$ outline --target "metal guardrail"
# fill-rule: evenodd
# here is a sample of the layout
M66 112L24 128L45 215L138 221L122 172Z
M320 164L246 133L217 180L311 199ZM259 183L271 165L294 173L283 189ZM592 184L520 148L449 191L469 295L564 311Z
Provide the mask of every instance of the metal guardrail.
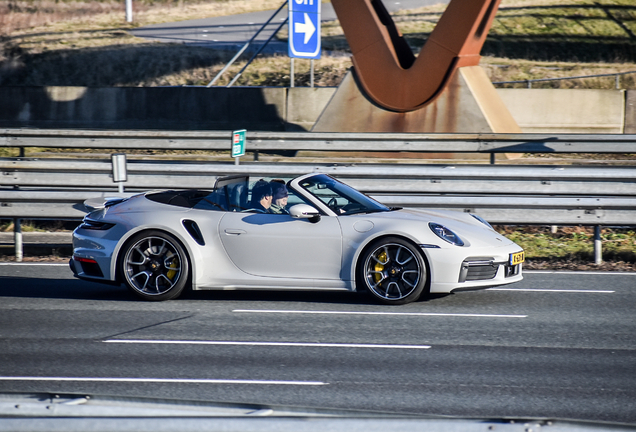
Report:
M323 172L334 176L389 205L448 209L475 212L494 223L537 224L636 225L636 167L547 167L488 165L374 165L340 166L313 164L275 164L253 163L238 166L227 163L132 162L128 164L128 178L126 189L129 193L152 189L183 188L211 188L217 176L245 173L253 177L291 177L310 172ZM88 198L119 195L111 177L111 164L107 162L80 160L69 161L4 159L0 161L0 218L78 218L83 216L82 202Z
M226 163L154 162L129 161L126 186L128 190L139 190L174 188L210 188L218 175L248 174L253 177L295 176L311 172L323 172L345 180L353 186L369 194L424 194L537 195L636 196L636 168L618 166L614 167L596 166L584 167L572 166L440 165L386 165L364 164L356 165L247 163L238 166ZM0 187L20 189L31 188L75 188L101 190L110 190L113 186L110 162L85 160L48 160L0 159Z
M176 188L211 188L217 176L245 173L253 177L290 177L310 172L323 172L337 177L388 205L448 209L477 213L493 223L522 224L636 226L636 166L560 166L391 164L381 165L370 163L350 165L247 162L242 164L163 161L128 161L127 194L142 190ZM284 151L295 150L341 152L385 152L496 153L636 153L636 135L462 134L372 134L251 132L247 134L248 148L253 151ZM2 158L0 162L0 218L80 219L86 212L81 202L89 198L119 195L111 177L111 161L15 158ZM227 132L103 131L67 130L26 130L0 129L0 147L19 148L31 147L112 149L118 151L141 149L182 150L229 150L231 133ZM18 257L18 237L16 233L16 257Z
M353 133L247 132L247 151L318 151L341 152L410 152L433 153L636 153L636 135L608 134L585 135L581 134L494 134L490 133L474 134ZM112 131L0 129L0 147L23 148L31 147L112 149L120 151L138 149L169 150L213 150L229 151L230 131L191 132L175 131Z
M632 198L602 197L577 198L567 197L550 197L532 196L528 197L502 196L495 197L473 196L464 196L388 195L370 194L376 199L390 206L419 207L464 211L478 214L493 223L502 224L584 225L626 226L635 225L636 199ZM0 217L20 219L80 219L87 213L82 203L85 199L118 196L129 196L134 193L77 191L61 192L35 191L23 191L19 192L0 192Z

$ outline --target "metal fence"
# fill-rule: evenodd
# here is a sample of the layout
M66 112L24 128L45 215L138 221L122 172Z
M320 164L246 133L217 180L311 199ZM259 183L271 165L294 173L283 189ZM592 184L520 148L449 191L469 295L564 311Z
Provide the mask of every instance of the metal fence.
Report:
M618 90L620 89L620 78L625 75L636 74L636 71L628 71L626 72L622 72L603 74L599 74L580 76L561 77L555 78L544 78L532 79L509 81L503 81L493 82L494 85L513 84L526 84L527 88L531 89L533 83L559 81L581 79L586 79L604 77L614 77L615 81L615 89Z

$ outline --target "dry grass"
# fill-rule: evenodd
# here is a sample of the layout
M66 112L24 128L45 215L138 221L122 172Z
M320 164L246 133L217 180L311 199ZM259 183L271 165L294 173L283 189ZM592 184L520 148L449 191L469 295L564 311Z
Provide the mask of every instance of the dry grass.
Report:
M496 230L517 243L525 250L527 262L523 268L538 269L568 269L581 270L600 269L594 265L594 228L578 226L559 226L554 233L549 226L495 226ZM606 262L599 268L605 270L636 271L636 232L631 229L603 228L601 232L603 258Z
M5 34L0 39L0 85L154 86L167 85L207 85L232 54L199 47L151 42L131 36L126 30L142 25L276 8L282 0L213 0L201 2L173 1L135 2L135 23L125 24L123 1L55 2L51 0L9 1L0 1L0 34ZM482 64L493 81L511 81L621 72L636 70L636 7L631 0L504 0L484 50ZM316 70L315 81L318 86L337 85L351 64L347 53L348 47L338 22L323 24L323 58L315 62ZM239 80L238 85L289 86L289 59L283 55L261 55ZM411 11L402 11L395 16L396 22L415 51L422 46L444 9L444 4ZM615 88L615 78L594 78L534 84L533 87L580 88ZM296 60L296 86L309 83L309 62ZM636 89L636 73L620 78L620 88ZM244 62L236 65L218 84L223 85L243 66ZM505 85L509 87L525 87L522 83Z
M229 53L169 44L152 43L132 36L126 31L132 28L150 24L257 11L280 6L280 0L216 0L204 2L159 2L151 4L135 1L134 22L130 24L125 22L123 2L60 2L30 1L0 3L1 16L0 37L0 85L24 85L35 86L58 85L99 86L139 86L193 84L201 74L200 69L227 62ZM194 75L182 80L183 71L195 71Z
M592 75L636 71L636 5L633 0L503 0L483 50L482 64L493 82ZM394 17L396 24L412 48L416 53L422 47L444 10L446 5L436 5L397 13ZM534 83L532 88L594 88L611 89L616 87L615 77L592 78ZM346 49L346 42L341 28L336 22L323 26L323 34L327 36L324 46L334 49ZM636 89L636 73L620 77L619 88ZM525 83L502 85L502 87L526 87Z
M636 71L636 62L606 63L602 62L594 63L547 61L515 60L487 56L482 58L481 64L493 82L519 81L536 79L587 76L619 73ZM532 88L592 89L616 89L616 76L610 76L606 77L595 77L576 79L570 79L558 81L536 82L531 84ZM619 89L636 89L636 73L619 76ZM501 84L496 87L509 88L526 88L528 83L521 83Z
M21 30L63 23L80 26L84 23L91 25L103 25L140 26L152 24L216 16L221 16L272 9L280 6L281 0L230 0L186 1L182 0L174 1L165 0L143 1L134 0L133 11L134 22L130 25L125 22L125 1L97 0L93 1L27 0L0 0L0 36L7 36Z
M0 2L0 36L7 36L21 30L49 25L65 21L85 19L90 17L114 13L124 14L123 2L106 1L102 2L62 2L49 0L37 1L5 1Z

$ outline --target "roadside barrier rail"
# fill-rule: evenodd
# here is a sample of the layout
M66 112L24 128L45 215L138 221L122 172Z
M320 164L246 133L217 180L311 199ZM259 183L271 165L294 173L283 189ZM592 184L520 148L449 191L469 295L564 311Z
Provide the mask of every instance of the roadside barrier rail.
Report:
M472 134L352 133L267 132L247 132L247 151L318 151L341 152L411 152L436 153L636 153L636 135L622 134L494 134L490 133ZM0 129L0 147L23 148L30 147L112 149L120 151L139 149L166 150L216 150L229 151L231 133L227 131L114 131L19 129Z
M477 213L494 223L534 224L636 225L636 167L565 166L551 167L488 165L382 165L366 164L347 166L336 166L324 164L278 164L250 163L236 166L228 163L151 162L128 162L126 192L131 193L153 189L212 188L216 177L242 173L254 177L292 177L310 172L322 172L338 178L388 205L452 209ZM36 160L14 159L0 159L0 218L80 218L86 213L81 203L88 198L120 195L111 177L111 163L102 161L42 159Z
M320 172L332 175L390 206L418 207L456 210L475 213L495 224L516 224L636 226L636 166L578 166L574 165L546 166L446 164L377 164L369 157L369 163L343 164L319 164L293 163L292 157L286 163L242 162L240 166L225 162L146 161L140 160L128 161L124 196L151 189L192 188L211 188L219 175L248 174L252 177L292 177L310 172ZM460 134L359 134L247 132L247 148L253 151L291 151L300 150L346 152L359 152L514 153L636 153L636 135ZM81 219L87 212L82 203L87 199L122 195L113 181L111 160L63 159L58 158L0 158L0 219L14 219L19 230L19 219ZM111 149L119 152L138 149L187 150L229 150L231 133L227 132L103 131L68 130L0 130L0 147L25 148L29 147ZM16 258L20 241L16 230Z
M212 188L215 177L236 174L248 174L253 177L292 177L311 172L320 172L332 175L369 194L458 194L563 195L636 196L636 167L614 166L543 166L477 165L436 165L358 164L354 165L245 163L237 166L229 163L201 163L166 161L129 161L127 165L128 180L125 184L128 190L140 190L175 188ZM111 161L40 159L14 159L0 159L0 186L13 189L12 193L29 188L60 188L108 190L114 188Z

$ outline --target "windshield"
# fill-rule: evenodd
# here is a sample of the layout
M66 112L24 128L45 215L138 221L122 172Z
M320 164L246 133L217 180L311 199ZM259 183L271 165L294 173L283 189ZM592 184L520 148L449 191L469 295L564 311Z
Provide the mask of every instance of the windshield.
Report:
M352 214L390 211L389 208L347 185L327 175L319 174L308 178L300 182L300 186L319 199L333 210L337 215L348 215Z

